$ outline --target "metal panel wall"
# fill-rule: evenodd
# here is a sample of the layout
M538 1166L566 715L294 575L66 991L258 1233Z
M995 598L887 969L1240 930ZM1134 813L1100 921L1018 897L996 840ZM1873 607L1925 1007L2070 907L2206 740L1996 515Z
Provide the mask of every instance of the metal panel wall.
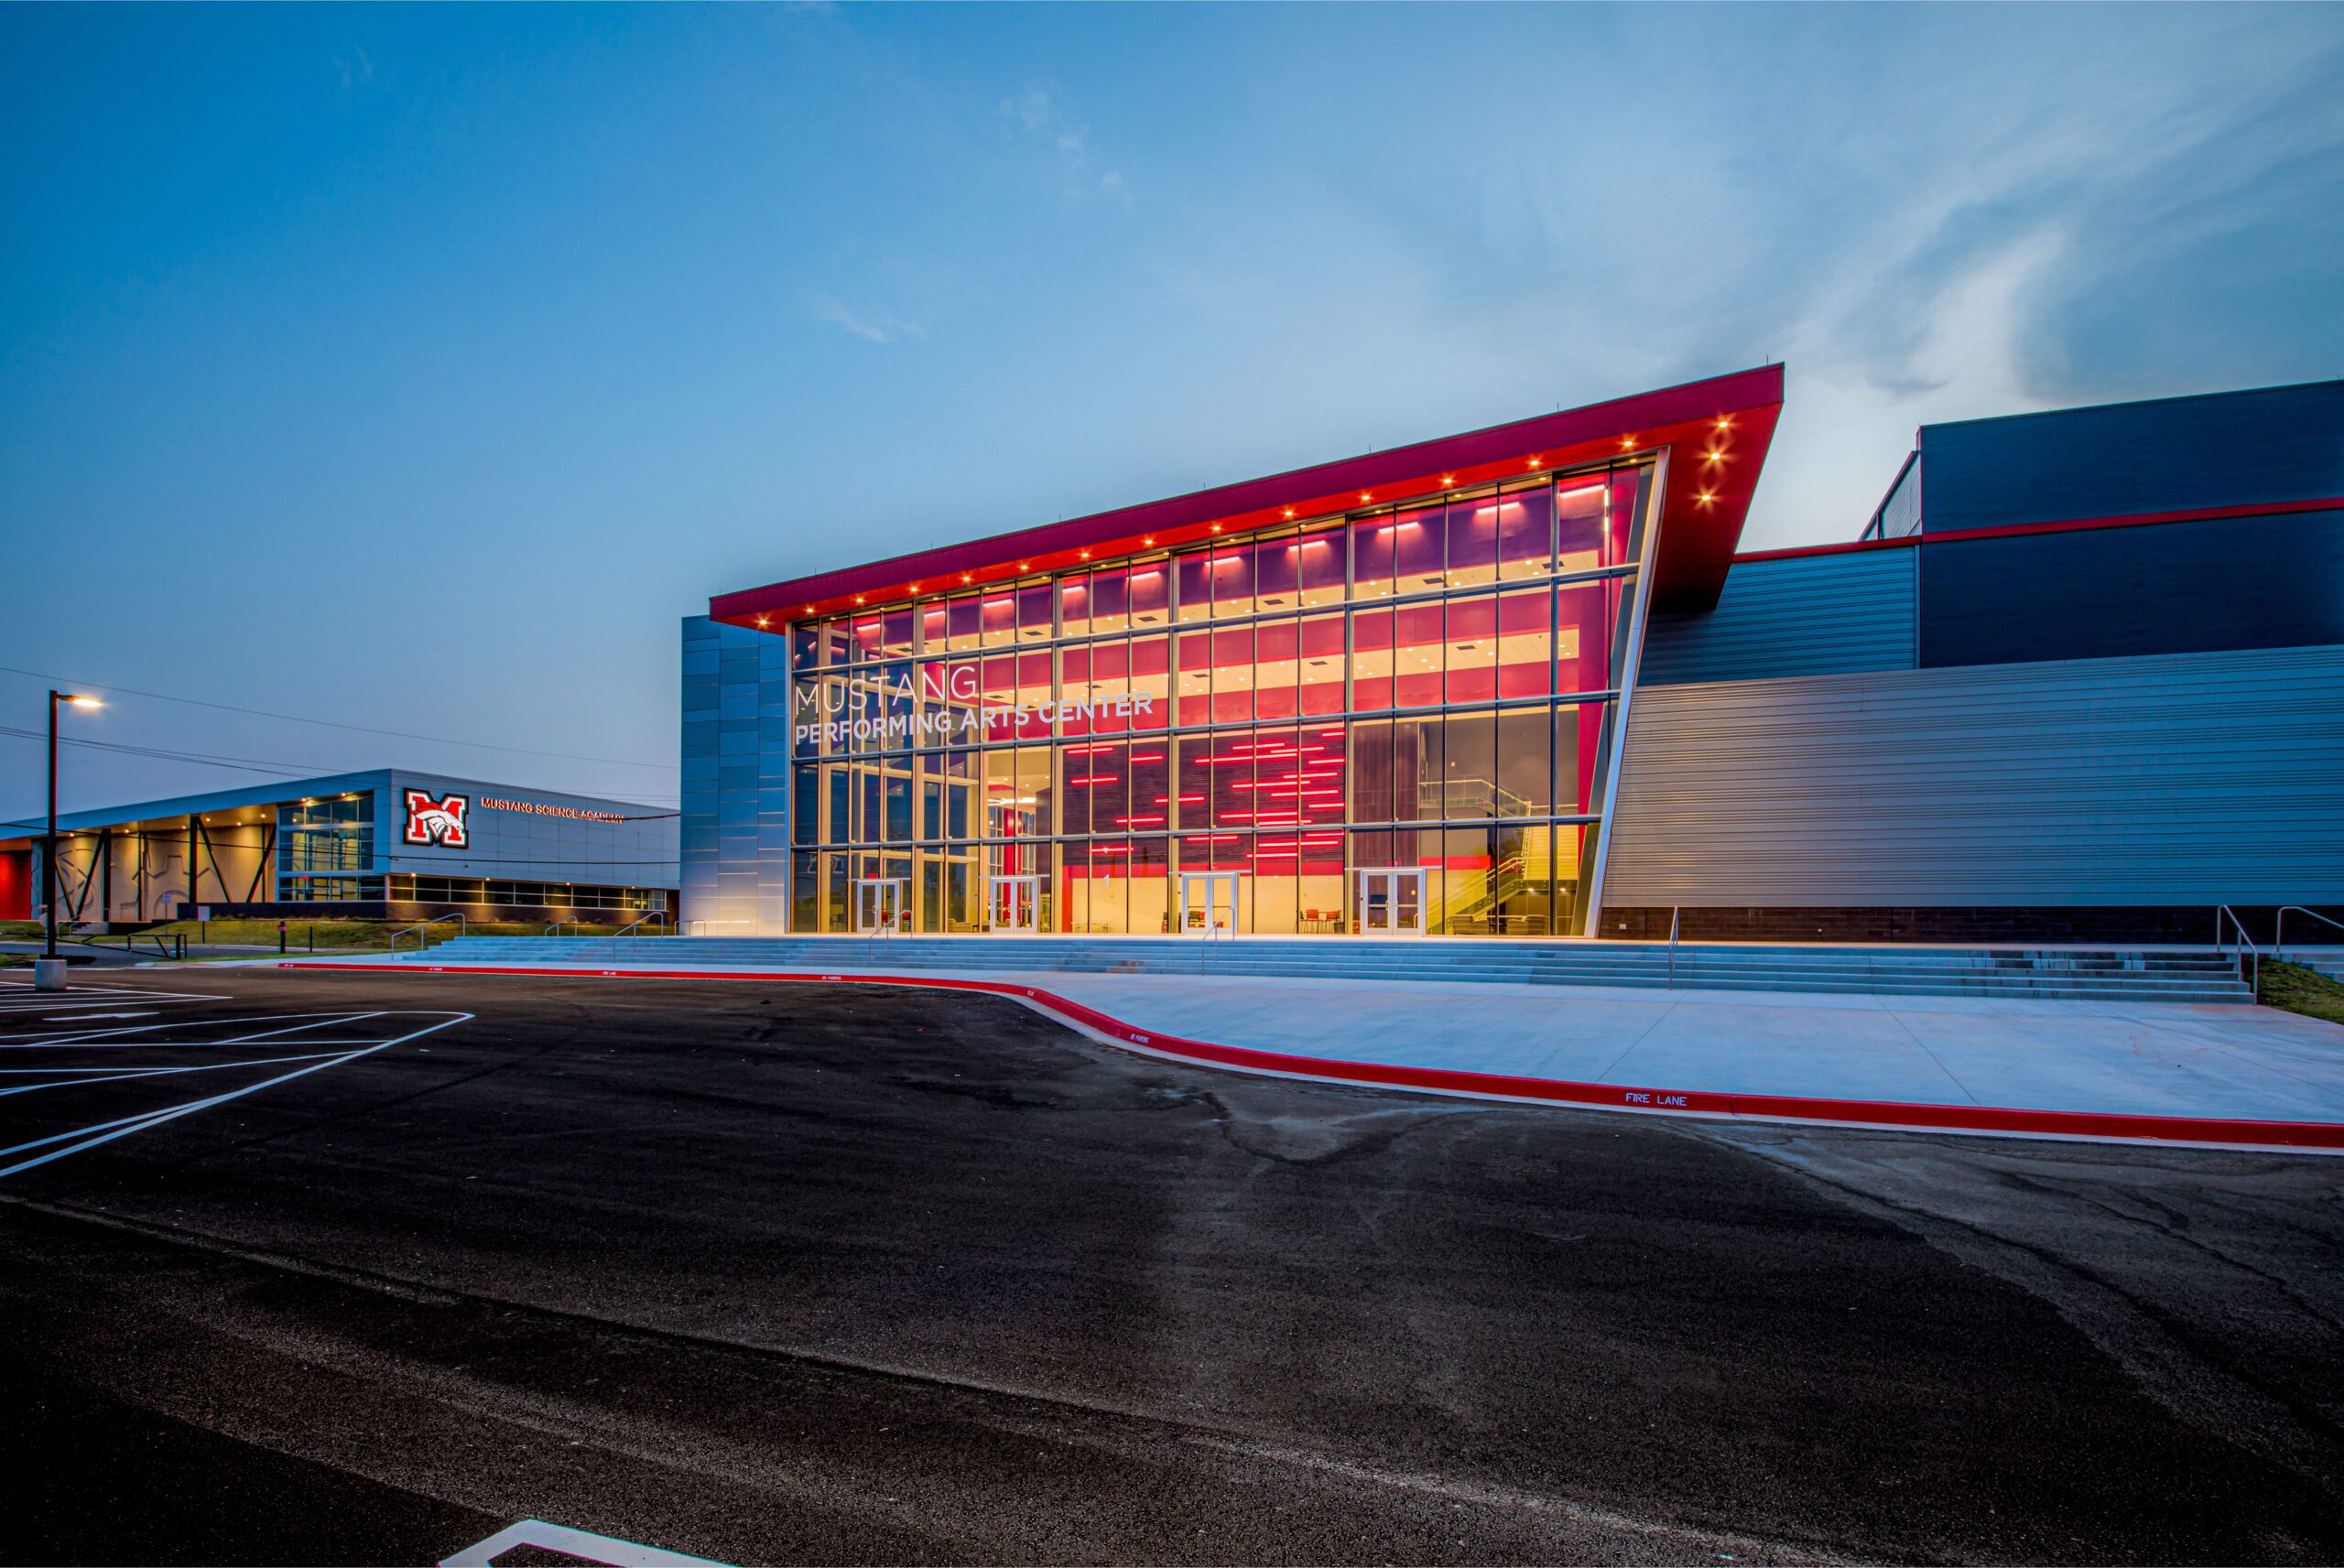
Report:
M1913 667L1915 663L1915 562L1917 546L1743 561L1733 566L1717 609L1705 614L1655 613L1648 623L1640 687Z
M1923 526L1926 532L2344 496L2344 380L2289 386L2113 405L1923 427L1919 438Z
M681 919L710 934L770 934L787 929L788 860L788 685L786 639L693 616L682 621L681 698Z
M678 818L657 806L396 768L374 792L375 871L429 876L542 881L662 889L677 886ZM405 793L411 788L439 799L453 793L469 796L465 848L406 843ZM491 798L616 815L624 820L605 822L490 806Z
M1970 539L1927 539L1920 548L1921 663L1931 665L1973 665L2283 646L2318 646L2344 642L2344 511L2326 511Z
M1622 907L2072 906L2344 902L2344 646L1871 673L1667 687L1641 693L1631 723L1606 903Z

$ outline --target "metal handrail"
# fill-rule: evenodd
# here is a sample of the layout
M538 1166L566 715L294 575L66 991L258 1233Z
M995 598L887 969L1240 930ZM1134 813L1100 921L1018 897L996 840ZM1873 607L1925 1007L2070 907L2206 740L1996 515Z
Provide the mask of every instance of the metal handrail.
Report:
M126 957L137 955L136 942L143 937L154 943L155 957L162 960L184 959L186 934L173 934L168 937L160 934L148 932L125 934L122 936L120 949ZM103 939L107 934L100 933L95 935L60 937L61 943L114 950L112 944Z
M468 924L465 914L460 911L418 922L392 933L391 947L396 952L401 937L410 933L420 933L429 927L451 920L459 924L460 936L468 933ZM418 934L418 953L428 946L428 942Z
M2284 960L2284 924L2285 913L2294 912L2306 915L2344 931L2344 921L2339 921L2305 906L2282 906L2277 914L2277 926L2274 937L2274 957Z
M2218 905L2216 920L2216 943L2218 949L2230 950L2223 938L2223 920L2225 916L2236 932L2239 944L2235 956L2238 978L2241 982L2250 984L2252 999L2259 1002L2259 976L2261 950L2252 940L2239 916L2229 905ZM2250 977L2248 957L2251 953L2252 957L2252 969Z
M613 938L625 935L646 924L656 923L665 931L669 925L664 912L652 911L616 929L611 934Z
M559 920L549 925L542 935L549 937L556 935L565 925L570 927L573 935L581 935L581 922L575 917L568 920Z
M1672 919L1668 943L1667 984L1669 989L1673 990L1680 926L1681 908L1672 905Z

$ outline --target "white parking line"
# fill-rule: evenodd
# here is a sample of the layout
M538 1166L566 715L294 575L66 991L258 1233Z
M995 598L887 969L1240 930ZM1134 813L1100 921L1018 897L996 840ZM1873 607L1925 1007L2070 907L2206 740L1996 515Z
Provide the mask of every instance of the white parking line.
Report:
M63 992L38 990L29 983L0 980L0 1012L28 1011L53 1011L62 1008L123 1003L135 1000L146 1003L232 1000L225 995L201 993L182 993L128 987L95 985L73 985Z
M441 1560L439 1568L488 1568L496 1557L519 1546L532 1546L615 1568L727 1568L714 1560L691 1556L528 1518Z
M51 1088L198 1072L223 1071L237 1068L272 1065L351 1054L343 1052L319 1052L298 1055L223 1063L208 1063L191 1065L127 1068L77 1077L56 1078L45 1082L14 1086L0 1085L0 1098ZM0 1073L17 1075L52 1073L60 1070L53 1067L38 1069L0 1069Z
M37 1049L77 1045L97 1048L113 1040L125 1037L157 1036L163 1031L227 1027L286 1020L324 1021L330 1022L353 1022L383 1015L379 1012L316 1012L222 1019L190 1019L163 1023L123 1025L103 1029L0 1033L0 1049ZM220 1041L125 1038L125 1044L188 1046L238 1044L269 1034L286 1033L324 1025L314 1021L257 1034L242 1034Z
M0 1167L0 1177L15 1174L133 1133L243 1098L247 1095L419 1038L477 1016L469 1012L437 1013L421 1010L389 1010L358 1014L301 1015L342 1025L376 1018L437 1016L441 1021L353 1049L323 1054L295 1069L231 1091L47 1136L0 1150L0 1160L42 1149L48 1152ZM181 1047L189 1044L234 1044L297 1033L312 1023L251 1034L234 1042L194 1043L162 1041L133 1042L111 1039L94 1045L73 1041L87 1049L118 1049L139 1044ZM179 1026L153 1025L145 1028L157 1032Z

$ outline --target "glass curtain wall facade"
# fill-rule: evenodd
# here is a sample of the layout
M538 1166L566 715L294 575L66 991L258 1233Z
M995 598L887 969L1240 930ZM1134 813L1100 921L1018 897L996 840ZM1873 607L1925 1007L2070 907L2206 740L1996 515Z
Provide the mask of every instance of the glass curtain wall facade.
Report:
M283 804L277 808L277 898L288 902L340 902L381 900L385 895L383 880L374 862L374 796L369 790Z
M1625 655L1643 614L1636 582L1653 506L1653 465L1640 460L1373 507L1177 550L1105 559L1028 580L882 605L788 626L791 930L1041 933L1156 935L1218 925L1245 933L1566 935L1580 933Z

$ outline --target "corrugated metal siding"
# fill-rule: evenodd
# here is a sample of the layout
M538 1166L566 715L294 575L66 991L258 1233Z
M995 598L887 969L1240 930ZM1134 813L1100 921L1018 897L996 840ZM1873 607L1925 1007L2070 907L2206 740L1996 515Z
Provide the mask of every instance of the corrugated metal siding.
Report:
M1639 692L1633 707L1605 898L1613 906L1856 906L2344 903L2344 646L1888 672L1670 687Z
M1912 667L1916 663L1915 581L1916 548L1904 548L1741 562L1732 567L1718 607L1704 614L1655 614L1648 624L1639 685L1648 686Z

